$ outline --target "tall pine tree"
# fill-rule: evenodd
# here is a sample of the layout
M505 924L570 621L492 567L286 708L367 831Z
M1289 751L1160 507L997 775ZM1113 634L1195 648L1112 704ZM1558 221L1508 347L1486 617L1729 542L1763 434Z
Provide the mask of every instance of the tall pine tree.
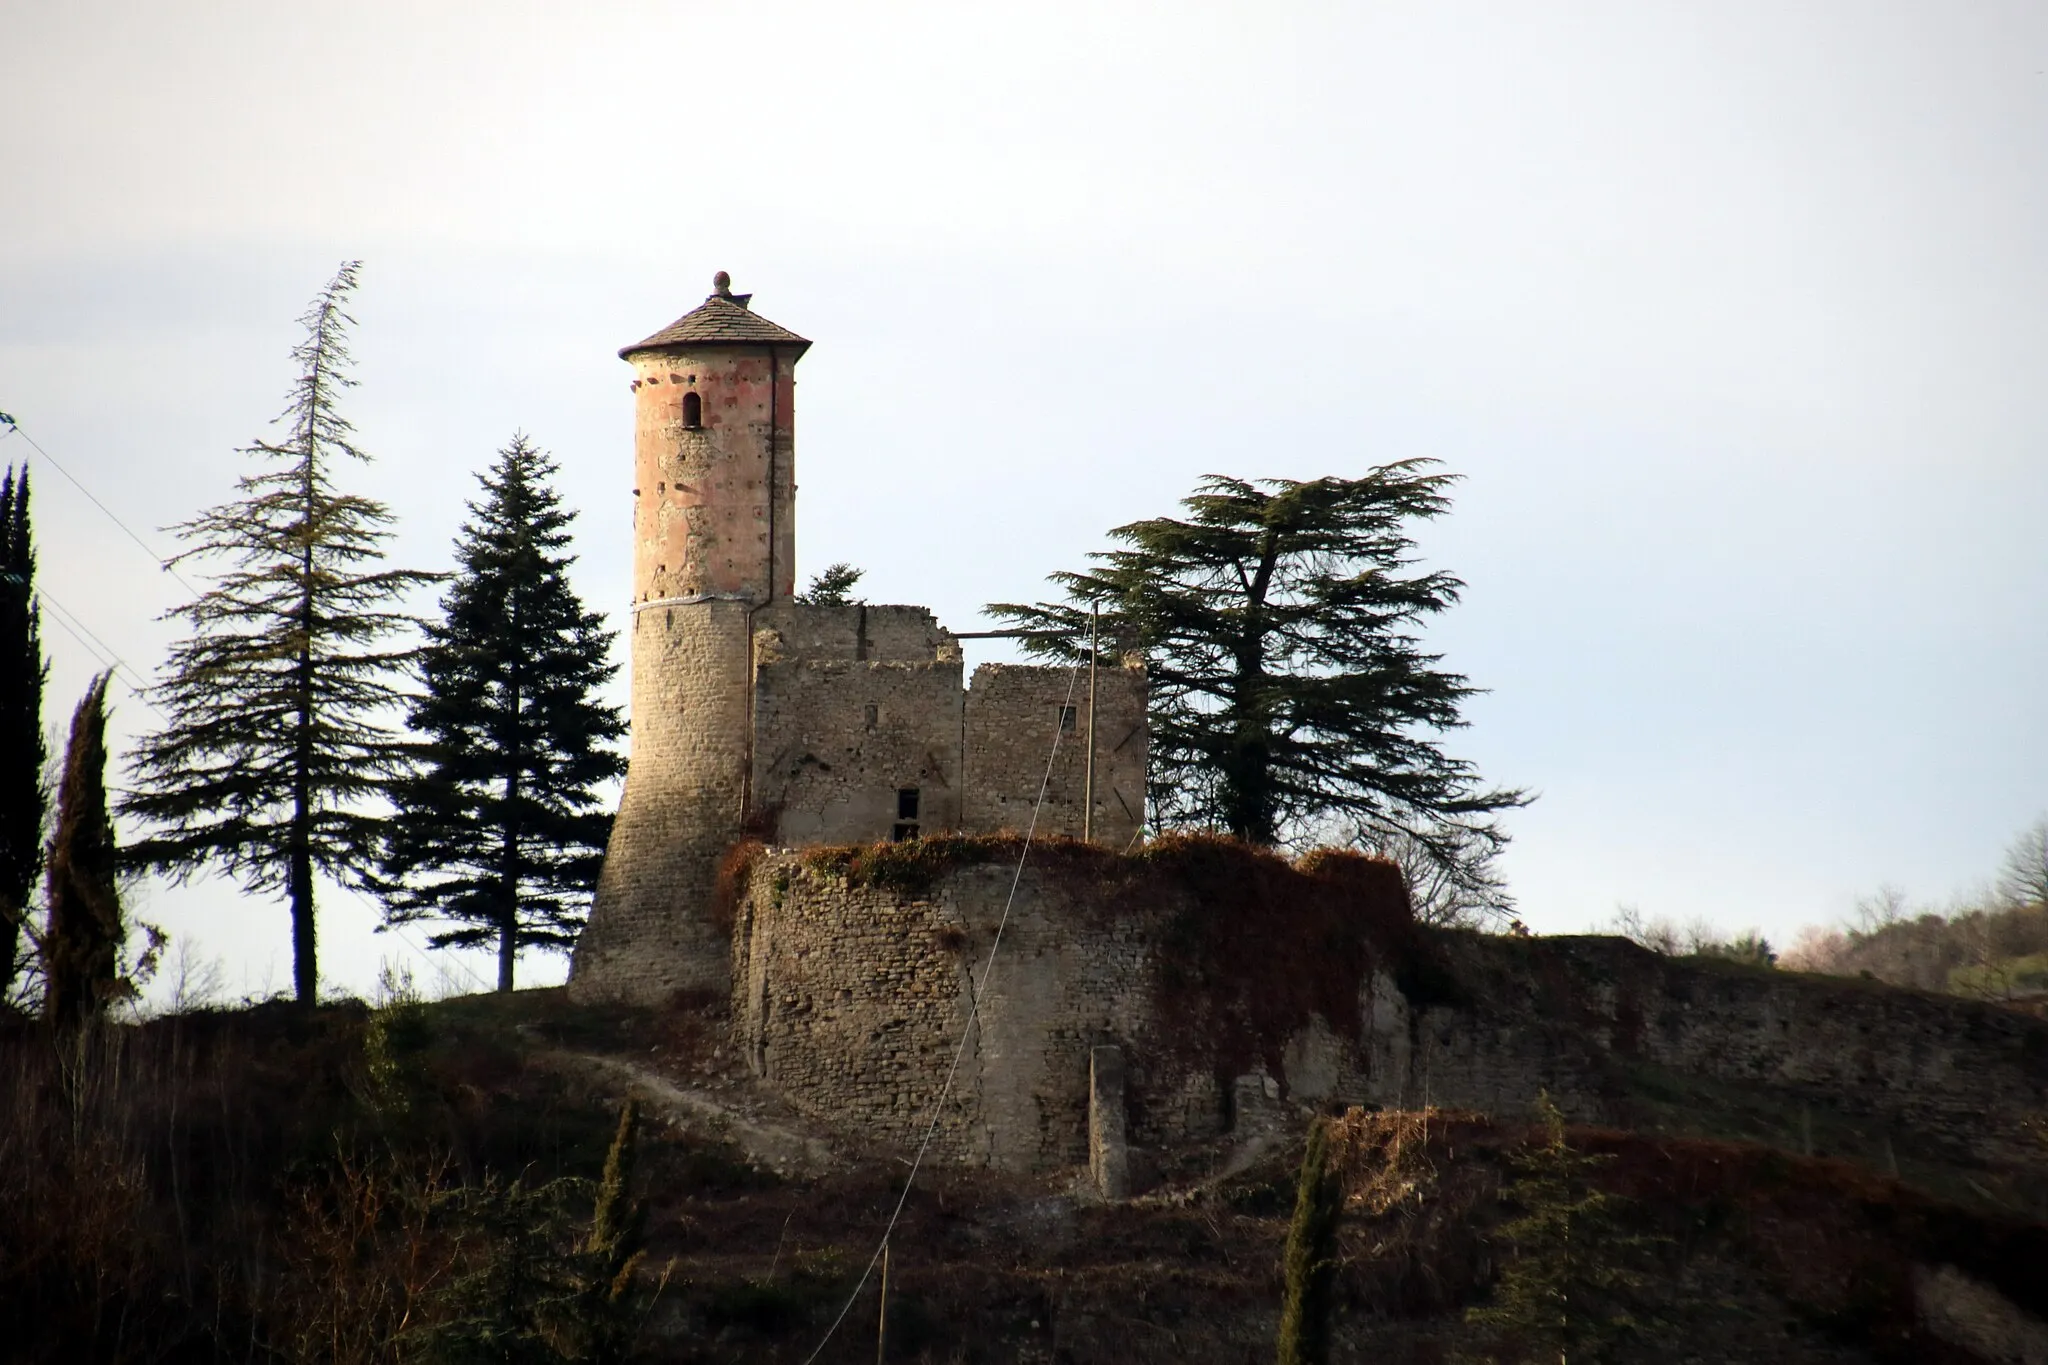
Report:
M456 925L431 937L435 946L496 946L499 991L512 990L516 957L523 947L569 949L584 924L612 820L595 789L624 773L624 761L613 746L626 730L617 709L596 696L617 669L608 659L613 636L597 613L586 612L567 580L570 514L550 485L557 465L517 434L480 481L484 490L456 544L458 570L420 660L425 689L412 710L411 724L424 738L419 772L397 789L384 862L388 916L394 923L433 917Z
M404 593L436 575L381 567L391 514L381 502L343 492L336 485L337 465L365 460L339 402L351 386L347 305L360 265L349 261L323 289L300 319L307 335L292 353L299 373L279 419L284 438L247 447L260 468L238 480L239 496L175 528L188 547L177 558L221 563L214 586L177 612L193 633L174 647L165 677L151 692L169 722L138 747L123 810L153 830L130 850L131 860L181 878L217 865L257 891L284 891L291 912L294 993L306 1005L318 998L314 873L360 882L373 870L381 819L363 809L407 770L407 748L386 720L404 699L398 687L413 653L415 619L400 608Z
M1371 848L1410 839L1477 897L1500 895L1489 861L1507 838L1494 817L1529 800L1524 791L1483 786L1472 764L1444 753L1437 736L1463 724L1460 706L1479 690L1422 648L1416 629L1458 600L1463 583L1442 571L1415 573L1409 524L1445 513L1452 476L1410 459L1346 478L1245 480L1208 475L1182 503L1187 519L1154 518L1110 531L1119 545L1088 571L1053 574L1066 602L991 605L989 613L1035 632L1025 647L1039 655L1077 661L1087 656L1091 608L1100 608L1102 633L1149 668L1152 819L1164 826L1215 826L1257 844L1305 842L1340 832Z
M11 465L0 483L0 999L4 999L15 978L31 892L42 866L42 835L48 795L44 782L46 752L41 719L47 664L41 648L39 607L34 590L35 556L31 529L29 475L25 464L17 474Z
M74 713L58 795L57 817L48 859L47 916L41 940L44 975L44 1017L51 1024L72 1028L98 1017L120 991L119 955L125 932L117 886L116 847L105 784L106 694L110 673L96 675Z

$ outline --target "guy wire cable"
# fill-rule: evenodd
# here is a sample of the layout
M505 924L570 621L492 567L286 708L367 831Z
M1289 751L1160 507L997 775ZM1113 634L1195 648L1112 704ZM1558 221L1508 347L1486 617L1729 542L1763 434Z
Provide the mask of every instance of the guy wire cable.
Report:
M996 932L978 982L974 986L969 1012L943 1085L933 1104L930 1119L903 1188L878 1245L841 1310L803 1365L813 1365L844 1321L882 1257L902 1213L953 1086L966 1044L974 1029L1021 880L1060 745L1062 727L1056 719L1051 750ZM1081 664L1078 659L1070 670L1069 684L1060 717L1072 703Z

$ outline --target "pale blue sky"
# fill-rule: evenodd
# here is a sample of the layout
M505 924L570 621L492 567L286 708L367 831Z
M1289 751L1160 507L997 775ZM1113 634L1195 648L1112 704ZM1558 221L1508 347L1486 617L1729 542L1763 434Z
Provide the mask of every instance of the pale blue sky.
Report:
M2033 3L1608 3L849 5L46 5L0 0L0 405L145 535L229 494L238 456L281 402L298 310L344 255L364 258L354 419L377 463L362 480L403 518L398 558L441 568L474 473L516 427L558 454L581 524L579 585L607 608L626 600L630 404L617 349L695 305L720 267L773 319L817 340L799 372L800 567L860 562L876 599L929 603L956 629L1100 544L1103 528L1167 510L1202 472L1310 477L1425 454L1466 475L1453 516L1427 533L1429 555L1471 586L1430 638L1490 693L1450 743L1494 780L1537 788L1507 865L1532 925L1563 931L1606 919L1618 903L1787 936L1886 881L1938 900L1988 875L2008 839L2048 808L2048 382L2048 11ZM44 586L140 669L160 658L177 589L54 472L37 475ZM225 960L237 990L288 982L284 910L216 888L149 892L145 911ZM396 945L347 897L327 899L325 974L360 989ZM52 627L54 724L93 664Z

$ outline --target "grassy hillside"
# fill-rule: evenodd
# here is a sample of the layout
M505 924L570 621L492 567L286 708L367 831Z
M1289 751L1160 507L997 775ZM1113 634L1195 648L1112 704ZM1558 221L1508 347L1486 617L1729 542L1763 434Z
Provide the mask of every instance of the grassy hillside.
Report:
M867 1266L906 1169L899 1153L835 1148L748 1085L712 1008L575 1009L555 990L385 1008L261 1006L110 1028L75 1046L22 1026L0 1035L0 1073L11 1102L0 1122L0 1336L13 1360L372 1362L601 1359L564 1324L621 1099L639 1091L646 1115L633 1184L646 1207L646 1251L620 1304L635 1333L631 1359L680 1362L803 1361L817 1345ZM1573 1132L1649 1250L1645 1324L1615 1360L1989 1360L1928 1333L1927 1277L1945 1266L1998 1301L2048 1312L2041 1229L1992 1208L1948 1203L1869 1166L1678 1133L1688 1112L1711 1128L1742 1102L1646 1086L1644 1132ZM888 1360L1237 1361L1270 1359L1280 1296L1279 1267L1301 1147L1193 1153L1188 1169L1217 1171L1117 1208L1078 1198L1071 1172L1035 1180L928 1169L908 1202L891 1251ZM1503 1195L1529 1130L1476 1116L1353 1114L1335 1130L1346 1198L1334 1292L1334 1359L1448 1361L1486 1344L1465 1310L1492 1302L1517 1249L1502 1233L1517 1211ZM874 1360L877 1286L870 1280L821 1360Z

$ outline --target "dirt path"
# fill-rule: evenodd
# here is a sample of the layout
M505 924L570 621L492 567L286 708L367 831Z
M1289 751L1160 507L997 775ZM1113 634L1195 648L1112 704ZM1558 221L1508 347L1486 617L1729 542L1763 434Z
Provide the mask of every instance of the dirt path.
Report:
M656 1116L688 1132L733 1143L753 1162L786 1177L800 1178L824 1175L845 1169L849 1163L818 1138L795 1127L747 1112L727 1098L702 1090L685 1088L656 1070L623 1057L559 1050L531 1053L532 1059L542 1064L588 1076L602 1077L640 1095L647 1108Z

